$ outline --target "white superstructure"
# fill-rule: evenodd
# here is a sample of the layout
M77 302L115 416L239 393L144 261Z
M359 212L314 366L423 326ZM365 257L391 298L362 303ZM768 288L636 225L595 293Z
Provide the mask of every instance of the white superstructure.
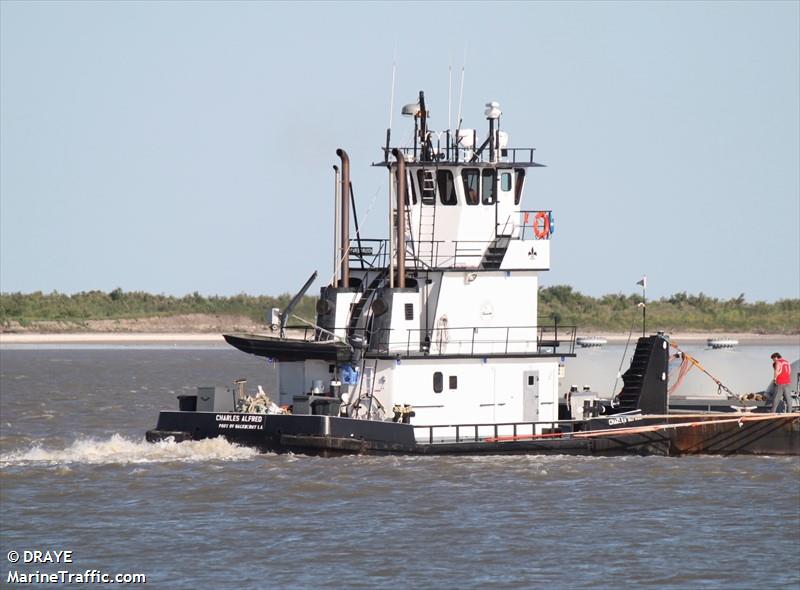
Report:
M343 415L365 419L401 419L411 410L413 425L482 424L557 421L560 361L574 353L574 327L539 324L537 300L540 272L549 270L553 214L524 201L524 190L537 166L533 148L508 148L508 134L499 130L499 104L487 104L488 136L464 129L435 134L428 129L424 96L421 92L419 103L403 108L414 116L415 138L411 147L389 149L389 133L383 162L390 175L392 230L389 239L350 239L349 204L349 161L342 149L341 205L336 225L341 226L335 282L321 290L314 341L347 344L350 353L342 356L340 344L337 359L301 358L279 363L280 404L288 405L311 390L314 382L339 383Z

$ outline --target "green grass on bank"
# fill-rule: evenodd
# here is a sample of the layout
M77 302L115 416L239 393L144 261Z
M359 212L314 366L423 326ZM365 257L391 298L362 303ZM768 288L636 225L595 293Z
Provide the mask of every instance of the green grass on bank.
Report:
M647 325L649 329L669 332L684 331L719 331L773 334L800 334L800 299L782 299L773 303L745 301L744 296L726 300L710 297L701 293L697 296L681 292L664 298L647 302ZM557 317L560 323L577 326L581 329L620 332L628 332L633 324L641 326L642 309L637 305L643 301L639 295L610 294L596 298L584 295L565 285L540 289L540 318Z
M89 320L116 319L133 319L149 317L164 317L188 314L212 314L246 316L256 321L263 321L273 307L285 308L291 299L292 295L284 294L276 297L241 294L229 297L215 296L204 297L196 292L182 297L136 292L126 292L116 288L113 292L91 291L68 295L55 292L48 294L38 292L26 294L20 293L0 293L0 324L7 327L12 320L26 325L39 321L59 321L79 323ZM294 311L297 316L314 320L316 298L305 297Z
M273 307L284 308L292 297L288 294L272 297L241 294L229 297L213 296L206 297L196 293L182 297L116 290L111 292L91 291L69 295L58 293L0 293L0 324L7 327L13 322L29 325L38 321L60 321L80 324L89 320L108 319L132 319L148 317L163 317L195 313L245 316L261 322ZM677 293L671 296L647 302L647 323L650 328L668 331L719 331L788 334L800 334L800 299L783 299L773 303L745 301L744 296L727 300L713 298L702 294ZM634 322L638 326L641 318L640 295L609 294L596 298L579 293L566 284L539 289L539 321L549 323L556 318L560 324L577 326L583 330L627 332ZM314 318L316 297L305 296L294 313L310 321Z

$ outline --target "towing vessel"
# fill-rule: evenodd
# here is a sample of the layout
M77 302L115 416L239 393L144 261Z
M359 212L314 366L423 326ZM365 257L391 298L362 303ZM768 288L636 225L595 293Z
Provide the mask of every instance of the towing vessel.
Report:
M382 159L372 165L385 168L389 176L389 230L386 239L363 239L356 219L348 154L337 149L333 277L320 291L315 322L300 327L288 325L294 308L316 278L315 272L285 310L273 310L267 334L224 334L227 342L242 351L277 362L277 390L250 392L242 381L231 387L200 387L195 395L179 396L179 409L160 411L156 428L147 432L147 440L191 440L218 436L266 451L321 454L364 453L644 453L648 454L739 453L800 454L800 413L670 413L668 399L668 368L674 356L669 338L661 334L640 337L621 391L611 400L586 391L559 394L567 360L575 355L576 327L539 321L537 298L540 274L549 270L555 224L553 212L530 203L523 195L541 165L532 147L512 147L500 123L502 113L497 102L486 103L487 132L464 128L437 132L431 129L424 93L401 111L413 121L413 144L392 148L388 129Z

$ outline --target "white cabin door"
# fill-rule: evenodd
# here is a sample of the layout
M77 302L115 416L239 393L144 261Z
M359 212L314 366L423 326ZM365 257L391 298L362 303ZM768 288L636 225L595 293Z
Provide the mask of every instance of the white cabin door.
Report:
M524 371L523 376L523 421L530 422L534 422L538 421L539 415L539 371Z
M496 207L497 236L508 236L515 237L518 233L516 208L514 202L515 190L515 176L512 169L502 169L498 171L496 196L497 194Z

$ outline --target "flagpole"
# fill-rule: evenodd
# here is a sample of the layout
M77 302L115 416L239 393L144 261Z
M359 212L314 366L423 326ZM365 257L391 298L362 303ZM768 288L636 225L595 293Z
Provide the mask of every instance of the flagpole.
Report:
M643 314L643 324L642 328L643 332L641 336L646 337L646 291L647 279L645 274L641 280L635 284L642 286L642 301L640 304L642 308Z
M646 337L646 277L644 283L642 287L643 299L643 337Z

